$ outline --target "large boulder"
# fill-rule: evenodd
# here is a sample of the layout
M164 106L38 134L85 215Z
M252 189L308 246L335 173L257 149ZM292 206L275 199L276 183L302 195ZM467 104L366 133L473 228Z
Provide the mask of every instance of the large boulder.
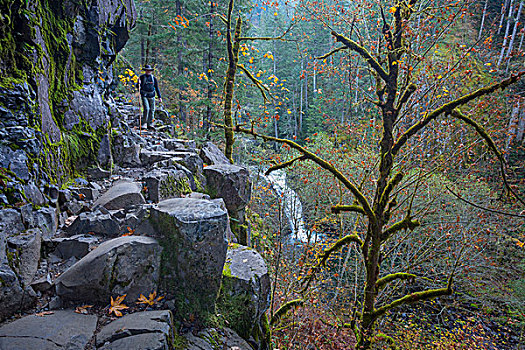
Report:
M161 248L155 239L148 237L128 236L114 239L103 243L59 276L55 283L57 294L65 301L107 304L111 296L127 294L127 300L135 300L142 294L149 293L157 289L157 282L159 275Z
M36 206L43 206L45 203L45 199L42 193L38 187L33 183L30 183L24 186L24 192L29 202L33 203Z
M184 350L214 350L218 349L239 350L254 350L248 343L232 330L228 328L217 329L215 328L208 328L199 332L195 335L191 332L184 335L187 341L187 344Z
M169 138L171 139L163 139L162 142L164 147L169 150L174 151L179 151L194 150L196 147L196 142L193 140L173 139Z
M228 214L214 201L186 198L163 200L151 209L150 216L150 221L155 230L155 234L164 249L162 283L169 296L176 301L177 316L186 317L192 314L199 316L214 312L215 308L215 303L220 286L221 274L226 256L227 244L226 234L228 225Z
M84 349L88 344L93 336L97 326L97 317L93 315L84 315L76 313L72 310L65 310L61 311L55 311L51 314L43 316L33 315L27 316L13 322L0 327L0 349L5 350L39 349L40 350L63 350Z
M223 271L223 278L220 297L218 303L218 310L226 319L229 323L230 327L245 339L252 337L258 342L264 343L266 339L264 322L266 321L264 314L270 305L270 280L267 267L265 261L257 251L248 247L236 244L231 244L228 249L226 260Z
M201 148L200 152L200 156L204 162L208 165L230 164L230 162L223 153L214 143L210 142L206 142L206 144Z
M249 202L251 197L251 182L248 170L246 168L230 164L221 164L209 166L204 168L204 175L206 179L206 183L207 193L213 198L222 198L228 210L229 216L235 220L232 223L232 230L237 238L239 243L246 245L250 245L250 233L246 221L245 208Z
M97 199L93 205L94 207L101 206L109 210L115 210L122 209L137 205L144 204L145 200L141 192L142 189L140 184L127 180L119 180L105 193Z
M243 210L249 202L251 197L251 182L248 171L246 168L230 164L211 165L203 169L207 182L208 193L213 198L223 198L230 215L236 218L238 212Z
M99 239L97 236L87 234L87 235L80 234L82 235L75 235L71 237L61 238L57 238L51 241L52 247L53 245L52 254L62 259L68 259L74 257L80 259L87 255L92 248L98 243Z
M179 336L174 333L173 326L173 317L169 310L161 311L148 311L129 314L110 323L101 329L96 338L96 343L97 349L112 350L163 350L172 349L174 339Z

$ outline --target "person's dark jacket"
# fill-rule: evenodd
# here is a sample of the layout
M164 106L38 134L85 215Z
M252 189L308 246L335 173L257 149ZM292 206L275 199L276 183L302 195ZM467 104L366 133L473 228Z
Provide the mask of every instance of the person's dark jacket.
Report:
M158 82L154 75L143 74L139 77L139 81L138 86L141 96L150 97L148 98L155 97L155 91L159 99L161 99L161 95L158 86Z

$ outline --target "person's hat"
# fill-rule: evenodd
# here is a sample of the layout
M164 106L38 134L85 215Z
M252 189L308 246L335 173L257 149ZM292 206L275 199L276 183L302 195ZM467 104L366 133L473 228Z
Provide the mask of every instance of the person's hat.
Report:
M152 71L155 69L149 65L147 65L142 69L145 71Z

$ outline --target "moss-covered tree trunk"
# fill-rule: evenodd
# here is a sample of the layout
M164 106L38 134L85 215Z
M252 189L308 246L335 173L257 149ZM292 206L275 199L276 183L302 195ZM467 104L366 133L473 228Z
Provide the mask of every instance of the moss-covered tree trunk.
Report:
M226 143L225 150L225 155L233 164L233 154L234 134L232 112L232 106L234 89L235 77L237 69L241 30L242 24L242 20L239 16L237 19L234 35L232 40L231 29L231 16L233 9L234 1L231 0L229 4L227 22L227 34L228 68L226 76L224 92L224 109L225 139Z

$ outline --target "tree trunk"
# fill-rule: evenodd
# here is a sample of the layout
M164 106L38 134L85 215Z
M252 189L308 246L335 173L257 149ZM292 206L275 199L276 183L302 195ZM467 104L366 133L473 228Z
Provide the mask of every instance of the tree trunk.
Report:
M304 116L303 107L303 86L302 77L304 69L304 61L302 57L301 60L301 71L299 83L300 87L300 105L299 122L298 129L296 135L298 138L302 132L303 122L303 114Z
M513 11L513 1L515 0L510 0L509 14L508 17L505 34L504 39L502 45L500 56L497 64L498 68L500 66L503 59L504 53L508 38L510 27Z
M524 139L525 129L525 112L524 114L521 110L519 113L519 119L517 129L516 138L516 142L520 143L519 144L523 143Z
M149 56L150 52L151 41L152 29L152 24L149 24L147 37L146 42L146 47L145 60L145 64L149 64L150 62Z
M478 36L478 40L482 39L481 38L483 29L486 16L487 12L488 0L486 0L485 3L482 14L482 16L479 33Z
M520 21L519 21L523 7L523 1L521 1L519 7L517 14L514 20L514 26L513 31L508 48L506 56L507 58L510 57L514 43L517 32L518 27L520 23Z
M233 39L231 35L231 13L233 9L233 0L231 0L230 3L228 13L227 39L228 53L228 68L226 76L225 86L224 109L225 137L226 144L225 147L225 155L233 164L233 153L234 135L232 113L231 113L233 97L235 77L238 63L238 56L240 45L239 38L241 33L242 19L238 16Z
M215 0L211 0L210 3L209 37L208 38L209 42L208 45L207 70L206 74L208 77L207 100L206 118L205 119L203 125L205 131L208 132L210 128L210 124L212 120L212 107L213 89L213 85L211 81L213 77L213 43L214 36L213 17L215 9Z
M501 31L503 24L503 23L505 16L506 10L509 0L505 0L505 2L506 3L502 4L502 8L500 22L498 28L497 34L499 35Z
M518 100L512 111L511 117L509 122L507 135L508 135L506 143L504 158L507 163L509 160L509 155L511 151L511 146L513 141L516 137L517 136L520 107L520 101Z
M294 86L294 89L292 96L293 117L294 124L293 129L293 135L297 135L297 131L298 125L297 120L296 105L295 101L296 90Z

